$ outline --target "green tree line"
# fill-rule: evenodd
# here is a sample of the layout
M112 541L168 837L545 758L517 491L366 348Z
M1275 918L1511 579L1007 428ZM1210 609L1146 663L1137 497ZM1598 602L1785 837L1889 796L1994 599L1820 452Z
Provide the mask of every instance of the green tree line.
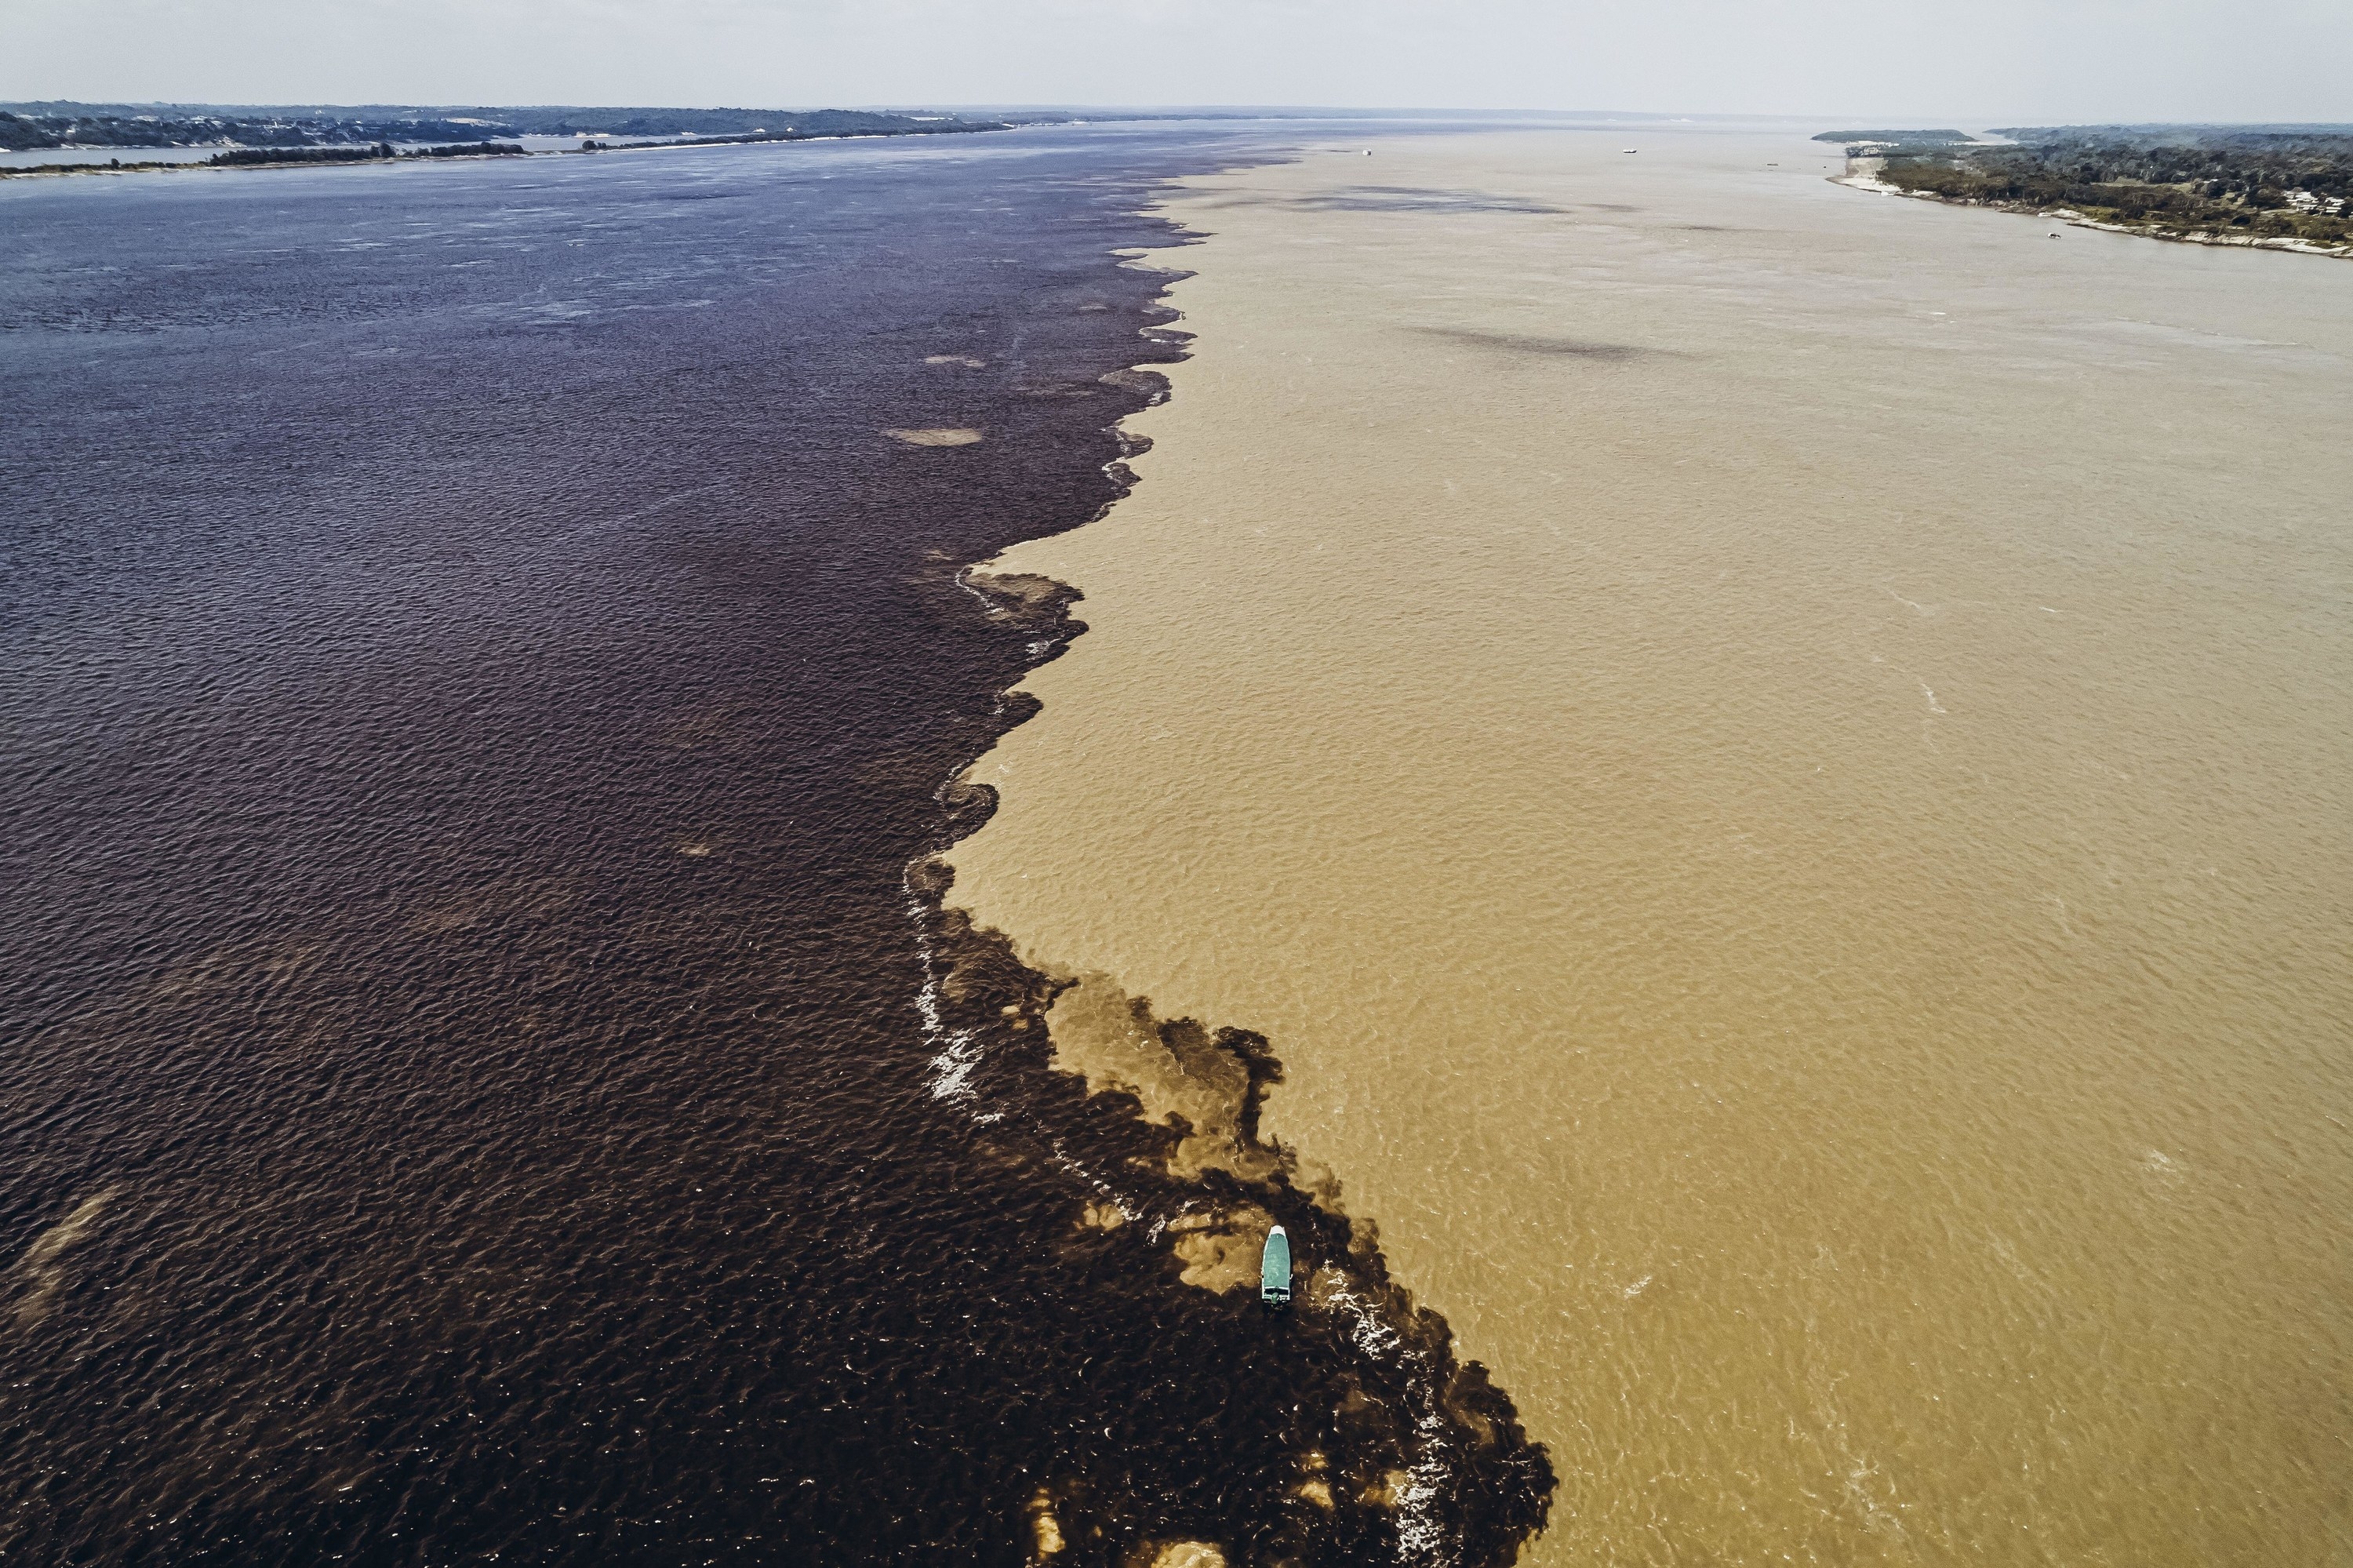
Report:
M1879 177L1901 188L1953 200L2037 208L2073 208L2094 219L2179 233L2205 231L2306 239L2323 244L2353 243L2353 134L2221 132L2211 138L2167 141L2054 132L2048 141L2016 144L1895 148Z

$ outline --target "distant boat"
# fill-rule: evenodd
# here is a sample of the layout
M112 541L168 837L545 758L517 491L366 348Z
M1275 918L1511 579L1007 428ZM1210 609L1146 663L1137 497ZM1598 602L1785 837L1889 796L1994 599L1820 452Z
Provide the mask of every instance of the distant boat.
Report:
M1285 1308L1291 1299L1292 1269L1291 1252L1286 1233L1281 1225L1275 1225L1270 1232L1262 1255L1261 1286L1261 1300L1271 1308Z

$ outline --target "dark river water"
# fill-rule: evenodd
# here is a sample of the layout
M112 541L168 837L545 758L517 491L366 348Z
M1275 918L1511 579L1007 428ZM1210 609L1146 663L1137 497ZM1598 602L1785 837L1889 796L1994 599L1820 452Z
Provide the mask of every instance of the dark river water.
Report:
M990 801L941 788L1024 711L1000 694L1076 631L1057 592L967 591L956 571L1016 540L1078 525L1117 495L1115 421L1154 395L1149 377L1102 376L1182 352L1147 276L1113 254L1180 238L1140 211L1166 178L1264 153L1271 132L1182 126L403 168L41 180L0 187L0 1558L11 1563L1152 1562L1171 1542L1213 1542L1231 1563L1503 1563L1543 1517L1553 1478L1502 1395L1387 1283L1374 1235L1275 1176L1248 1193L1359 1286L1360 1312L1270 1318L1249 1295L1187 1285L1163 1233L1200 1192L1164 1171L1175 1136L1046 1065L1042 981L942 913L924 856L977 823ZM1224 1042L1260 1086L1281 1067L1240 1036ZM978 430L977 443L918 446L890 430ZM1112 1198L1136 1224L1085 1224Z

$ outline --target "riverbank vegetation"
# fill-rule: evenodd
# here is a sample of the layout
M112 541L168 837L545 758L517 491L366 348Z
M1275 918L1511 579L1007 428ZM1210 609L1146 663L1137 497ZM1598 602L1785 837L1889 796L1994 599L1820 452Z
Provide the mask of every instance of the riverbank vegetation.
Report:
M280 166L386 161L397 158L437 158L526 155L526 149L518 144L480 142L399 150L385 143L362 148L235 149L206 159L206 166Z
M1891 148L1858 144L1850 154L1884 157L1876 177L1907 193L2034 212L2072 212L2088 220L2172 238L2293 241L2330 249L2353 245L2353 128L2093 127L2089 128L2013 128L1994 133L2015 138L2009 143L1925 144L1915 132Z
M204 147L216 145L240 149L481 143L487 138L533 134L676 138L793 140L847 135L935 134L1007 129L1001 122L966 120L952 115L913 115L838 110L473 108L289 106L260 108L195 105L137 105L43 101L0 105L0 150Z
M1965 132L1950 129L1899 130L1871 130L1826 132L1813 136L1813 141L1854 143L1907 144L1935 146L1970 143L1977 140Z
M412 149L403 153L403 156L413 158L434 158L527 155L527 150L519 144L485 141L476 143L439 145Z
M494 136L582 135L581 151L786 142L849 137L954 134L1013 129L1008 122L933 115L844 111L604 109L555 107L529 109L294 106L261 109L194 105L130 105L43 101L0 105L0 151L101 151L109 149L222 149L203 160L0 164L0 175L150 172L174 167L255 167L371 163L398 157L451 158L525 154L526 147Z
M100 111L100 106L18 105L18 111L43 108L70 111L46 113L0 111L0 149L14 151L113 148L142 149L218 146L252 150L368 145L385 142L415 143L480 139L487 129L479 123L427 118L326 118L270 111L248 111L235 114L167 113L131 114Z
M396 154L387 143L365 147L289 148L238 148L215 154L206 161L208 166L261 166L311 164L364 162L391 159Z

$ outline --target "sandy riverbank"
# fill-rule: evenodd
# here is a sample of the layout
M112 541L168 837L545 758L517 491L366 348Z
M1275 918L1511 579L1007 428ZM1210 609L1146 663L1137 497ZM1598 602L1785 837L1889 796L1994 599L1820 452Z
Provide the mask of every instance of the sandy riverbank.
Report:
M1647 133L1639 164L1610 132L1403 141L1195 183L1170 210L1208 234L1171 296L1199 339L1166 404L1138 418L1140 488L1099 524L1011 551L1000 567L1078 584L1090 632L1028 683L1045 707L974 769L1003 807L956 854L957 897L1045 969L1102 977L1051 1027L1078 1063L1112 986L1171 1014L1262 1030L1287 1068L1266 1120L1379 1226L1394 1269L1496 1374L1563 1478L1538 1562L2272 1563L2326 1560L2338 1540L2353 1293L2348 1044L2353 669L2339 601L2353 463L2337 436L2353 335L2336 270L2094 235L2068 247L1978 213L1852 200L1795 140Z

